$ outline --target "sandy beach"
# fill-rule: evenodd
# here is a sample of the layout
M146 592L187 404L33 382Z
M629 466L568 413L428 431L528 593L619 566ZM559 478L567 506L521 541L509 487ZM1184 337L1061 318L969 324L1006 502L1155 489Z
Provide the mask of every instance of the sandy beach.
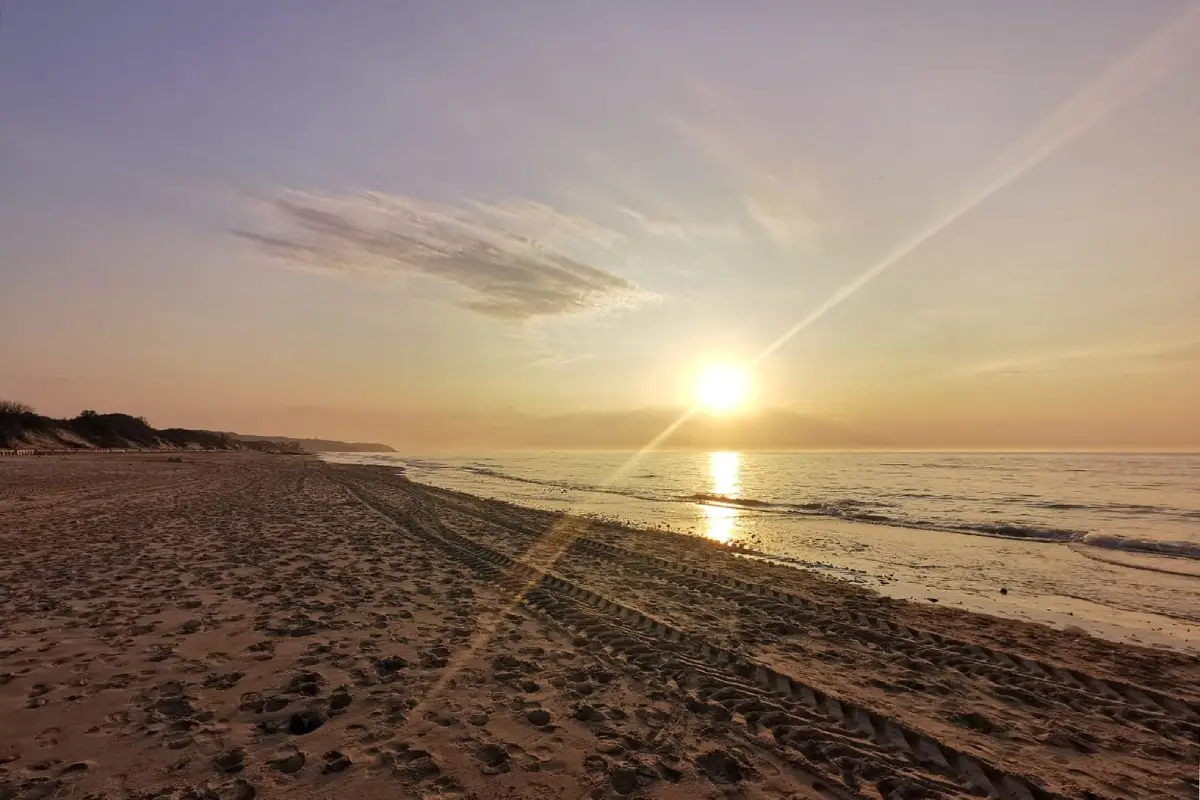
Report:
M1025 622L890 598L822 575L748 560L697 537L642 531L520 507L408 482L397 469L255 454L185 454L178 464L161 455L109 455L0 460L0 798L474 797L853 798L1195 798L1200 754L1200 660L1193 655L1112 642Z

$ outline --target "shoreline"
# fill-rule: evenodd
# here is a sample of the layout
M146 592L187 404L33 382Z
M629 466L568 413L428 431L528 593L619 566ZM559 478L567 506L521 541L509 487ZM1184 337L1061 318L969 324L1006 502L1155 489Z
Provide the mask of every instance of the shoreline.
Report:
M1044 624L1060 629L1078 629L1110 641L1153 646L1200 656L1200 561L1119 550L1101 550L1073 543L901 525L810 515L757 514L758 509L736 509L745 530L741 554L759 557L873 589L892 598L947 605L980 613ZM637 530L662 526L638 504L592 506L585 491L559 496L509 496L501 485L481 481L471 472L461 481L459 473L425 472L394 461L371 465L402 470L414 481L477 498L507 502L548 513L572 513L614 520ZM693 540L704 538L703 530L669 528ZM655 499L648 513L662 505L674 511L677 504ZM357 463L334 456L322 456L331 463ZM701 513L695 522L702 526L705 518ZM1197 573L1187 570L1197 563Z
M696 537L628 528L444 490L410 481L389 469L247 454L207 455L174 463L135 455L0 462L0 544L17 555L0 569L0 703L0 796L20 798L66 793L128 798L144 792L226 798L329 795L494 797L724 797L948 797L981 792L1007 798L1110 797L1116 785L1134 796L1193 797L1200 743L1200 659L1181 653L1117 644L1029 623L890 598L830 577L742 558Z
M1003 580L983 590L972 587L932 586L918 581L897 579L895 567L873 570L859 558L821 556L826 560L795 558L747 546L733 547L719 547L733 556L755 559L792 569L810 572L831 580L866 589L896 600L939 603L976 614L1045 625L1060 630L1074 629L1105 640L1200 655L1200 620L1189 617L1157 614L1100 603L1093 599L1069 594L1023 594L1011 589L998 595ZM924 532L952 537L965 534L977 540L975 546L1004 548L1007 543L1045 549L1059 562L1066 563L1077 557L1093 560L1105 566L1133 570L1147 570L1189 579L1200 578L1200 574L1162 569L1094 556L1064 543L922 527ZM649 529L632 520L595 518L560 509L481 495L465 490L443 487L405 476L417 484L483 502L554 515L575 516L589 524L626 530L630 535L650 534L682 537L684 548L698 540L711 547L715 544L700 534L675 530ZM821 521L834 533L863 526L873 534L910 531L912 527L854 520L827 519ZM403 468L372 465L381 469L393 469L404 475ZM801 527L811 520L797 519L796 524ZM1062 547L1068 552L1052 549Z

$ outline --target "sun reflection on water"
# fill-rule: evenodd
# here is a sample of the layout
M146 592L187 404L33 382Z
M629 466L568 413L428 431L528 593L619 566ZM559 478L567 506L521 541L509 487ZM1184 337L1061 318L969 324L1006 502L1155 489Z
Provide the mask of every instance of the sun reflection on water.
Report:
M739 486L740 454L736 452L711 452L709 458L710 494L731 498L737 497ZM704 536L723 544L727 543L733 538L736 520L739 515L738 509L719 505L703 504L699 506L704 518L705 525Z

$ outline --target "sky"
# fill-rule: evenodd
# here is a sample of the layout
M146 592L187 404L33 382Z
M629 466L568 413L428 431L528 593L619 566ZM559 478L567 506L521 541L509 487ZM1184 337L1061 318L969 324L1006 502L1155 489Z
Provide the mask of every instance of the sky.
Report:
M158 425L387 442L402 450L480 450L498 447L640 447L691 404L695 376L709 364L753 363L749 408L725 420L695 419L667 445L768 448L1200 449L1200 4L1170 0L743 2L492 2L0 0L0 395L64 417L86 408L142 414Z

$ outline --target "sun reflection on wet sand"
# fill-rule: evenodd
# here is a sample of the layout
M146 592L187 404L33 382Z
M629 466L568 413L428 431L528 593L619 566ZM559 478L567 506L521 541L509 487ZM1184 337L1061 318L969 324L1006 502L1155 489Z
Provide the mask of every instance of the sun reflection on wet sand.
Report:
M740 454L736 452L711 452L709 456L710 494L731 498L737 497L739 486ZM734 536L736 520L739 515L739 509L718 505L703 504L699 506L703 516L705 525L704 536L723 544L728 543Z

